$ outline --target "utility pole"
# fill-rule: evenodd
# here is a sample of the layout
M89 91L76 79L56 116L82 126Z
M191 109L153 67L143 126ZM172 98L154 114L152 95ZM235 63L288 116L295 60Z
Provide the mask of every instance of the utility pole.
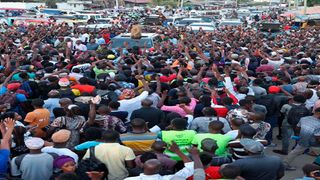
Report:
M304 0L304 10L303 11L305 15L307 11L307 0Z
M116 9L119 9L119 2L120 1L116 0Z
M184 1L185 0L181 0L180 8L183 9Z

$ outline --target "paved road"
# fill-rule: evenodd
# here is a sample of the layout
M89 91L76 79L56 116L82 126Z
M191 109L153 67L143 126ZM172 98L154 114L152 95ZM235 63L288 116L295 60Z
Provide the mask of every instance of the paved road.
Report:
M307 155L303 154L303 155L298 156L294 161L292 165L293 166L297 168L297 170L295 171L287 171L286 170L285 175L282 179L283 180L294 180L294 179L303 177L302 167L306 164L311 163L314 161L315 157L314 157ZM275 149L280 149L281 147L281 141L280 141L276 139L274 141L277 145L277 147L268 147L266 150L266 154L275 155L279 156L283 158L286 157L281 155L273 153L272 150Z

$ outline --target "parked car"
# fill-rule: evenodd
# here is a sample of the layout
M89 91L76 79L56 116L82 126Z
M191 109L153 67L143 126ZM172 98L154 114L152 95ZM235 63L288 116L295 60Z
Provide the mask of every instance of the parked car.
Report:
M126 42L128 43L130 48L137 46L143 49L146 44L146 48L150 48L153 47L155 42L160 40L160 38L158 34L154 33L142 33L142 35L140 39L132 39L130 33L123 33L111 39L112 44L112 48L113 50L121 47L122 49L124 46L124 42Z
M201 18L185 18L181 20L176 22L174 25L174 26L179 27L185 27L193 23L198 22L203 22L203 19Z
M225 19L227 20L223 20L219 23L219 27L224 26L240 26L244 23L240 20L238 19Z
M191 30L197 32L201 29L204 31L214 31L215 29L215 27L213 23L205 23L202 22L198 23L193 23L188 26Z

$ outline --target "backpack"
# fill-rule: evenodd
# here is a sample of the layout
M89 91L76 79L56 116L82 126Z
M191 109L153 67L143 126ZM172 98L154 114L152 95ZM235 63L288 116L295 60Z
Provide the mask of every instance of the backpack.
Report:
M291 105L291 108L288 113L287 118L288 123L293 126L296 126L299 122L302 117L308 116L310 115L310 111L302 104L303 105Z
M81 160L78 166L77 170L77 174L81 175L82 178L80 179L85 180L90 180L90 179L86 173L87 172L93 171L104 172L104 176L107 177L108 173L108 170L105 164L99 160L95 157L95 147L93 146L94 147L90 147L89 150L90 153L89 158L88 158Z
M7 92L4 94L0 96L0 100L1 104L10 104L11 107L15 107L17 105L17 101L16 94L15 92L8 92L10 91Z

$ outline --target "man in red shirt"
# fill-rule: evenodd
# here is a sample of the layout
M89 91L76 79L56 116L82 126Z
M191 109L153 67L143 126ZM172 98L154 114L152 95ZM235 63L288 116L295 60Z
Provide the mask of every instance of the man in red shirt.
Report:
M262 59L261 64L256 70L257 74L259 72L265 72L270 76L271 76L273 71L274 71L274 66L270 65L268 65L268 60L263 60Z
M89 85L89 79L85 77L83 77L79 79L79 82L80 84L75 85L70 88L74 89L78 89L79 90L81 94L85 92L91 94L95 91L95 86Z
M170 76L170 69L164 69L160 72L164 75L160 76L160 82L166 83L170 83L172 80L176 79L176 74L171 74Z

